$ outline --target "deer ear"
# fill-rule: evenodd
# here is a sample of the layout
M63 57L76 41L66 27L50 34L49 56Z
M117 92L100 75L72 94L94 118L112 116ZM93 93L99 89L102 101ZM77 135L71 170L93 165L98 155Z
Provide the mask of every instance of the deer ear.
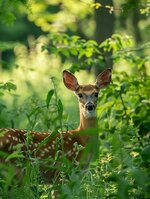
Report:
M111 69L109 68L105 70L97 76L96 82L96 86L100 89L107 87L111 81Z
M63 79L65 86L69 89L73 91L76 91L78 89L79 85L75 76L71 73L65 70L64 72L63 70Z

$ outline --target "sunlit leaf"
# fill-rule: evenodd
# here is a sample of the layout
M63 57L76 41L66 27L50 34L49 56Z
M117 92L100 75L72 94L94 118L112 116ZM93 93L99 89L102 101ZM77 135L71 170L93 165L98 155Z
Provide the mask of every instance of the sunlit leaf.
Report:
M54 93L54 90L53 89L49 91L46 98L46 102L47 108L48 108L52 97Z
M16 85L11 82L5 82L7 83L2 84L4 83L0 83L0 89L9 90L7 91L16 90L17 86L16 88Z
M58 101L57 107L58 105L58 113L60 118L62 118L63 110L63 105L60 99Z

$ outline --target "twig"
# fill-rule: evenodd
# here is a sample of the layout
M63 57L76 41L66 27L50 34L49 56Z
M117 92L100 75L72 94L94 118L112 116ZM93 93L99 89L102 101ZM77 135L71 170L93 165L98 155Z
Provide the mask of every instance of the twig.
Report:
M125 115L127 119L127 120L129 124L130 118L127 113L127 108L124 102L121 91L120 90L119 95L124 109Z

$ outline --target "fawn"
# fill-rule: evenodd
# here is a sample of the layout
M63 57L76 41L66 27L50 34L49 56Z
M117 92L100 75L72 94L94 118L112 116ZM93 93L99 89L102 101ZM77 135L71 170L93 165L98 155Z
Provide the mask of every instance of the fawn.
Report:
M97 79L95 84L80 85L77 80L75 76L71 73L67 71L63 71L63 81L66 87L75 93L77 97L79 102L80 116L80 123L78 128L74 130L70 130L61 132L59 132L54 135L50 132L43 133L39 132L32 132L24 130L12 129L0 129L0 151L5 153L5 157L0 158L0 162L5 161L5 162L9 161L9 155L13 153L17 145L19 144L21 152L24 158L29 158L28 153L33 157L40 160L44 165L43 160L47 160L56 157L57 153L57 159L61 160L62 154L69 162L75 161L77 164L81 160L84 149L94 136L97 140L98 131L94 133L90 134L85 134L80 133L85 131L91 129L95 130L97 125L96 113L96 109L99 91L109 85L111 78L111 69L108 68L98 75ZM52 178L54 173L47 170L51 170L51 164L43 173L46 178ZM53 169L56 166L53 161L50 162L53 163ZM27 142L28 137L30 137L29 142ZM90 154L86 154L87 156Z

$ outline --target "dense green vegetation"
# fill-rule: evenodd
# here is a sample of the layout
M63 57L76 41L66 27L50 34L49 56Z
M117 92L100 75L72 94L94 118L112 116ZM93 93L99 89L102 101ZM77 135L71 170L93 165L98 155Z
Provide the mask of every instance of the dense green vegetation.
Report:
M59 182L55 179L49 184L45 184L42 178L39 177L39 162L35 159L30 158L24 163L18 147L13 155L9 156L10 160L17 157L16 165L22 167L25 173L25 177L15 178L15 166L4 163L0 163L0 198L18 199L33 198L37 199L52 198L53 193L56 189L60 193L60 198L74 198L93 199L95 198L146 199L150 198L150 94L150 49L149 36L150 28L148 23L149 17L149 1L142 2L142 1L137 2L132 0L126 1L114 0L113 5L108 1L106 5L103 1L76 1L71 0L67 1L63 0L43 1L21 1L17 0L14 2L8 0L0 2L0 6L1 10L0 17L1 22L0 27L0 46L1 54L0 71L1 75L0 84L0 128L6 127L40 131L42 132L50 130L55 131L65 129L73 129L77 126L79 121L78 110L78 105L72 93L65 88L62 82L62 70L68 69L79 77L80 83L88 83L94 81L95 75L107 67L113 68L112 77L112 82L108 88L100 92L97 111L99 127L99 147L96 152L97 155L88 168L84 170L80 166L75 167L68 162L64 161L59 169L61 178ZM106 38L97 38L98 29L95 15L98 11L104 14L104 18L111 14L115 16L116 22L112 21L114 30L105 31ZM56 157L53 161L58 161ZM105 14L102 9L105 9ZM2 157L4 154L0 153Z

